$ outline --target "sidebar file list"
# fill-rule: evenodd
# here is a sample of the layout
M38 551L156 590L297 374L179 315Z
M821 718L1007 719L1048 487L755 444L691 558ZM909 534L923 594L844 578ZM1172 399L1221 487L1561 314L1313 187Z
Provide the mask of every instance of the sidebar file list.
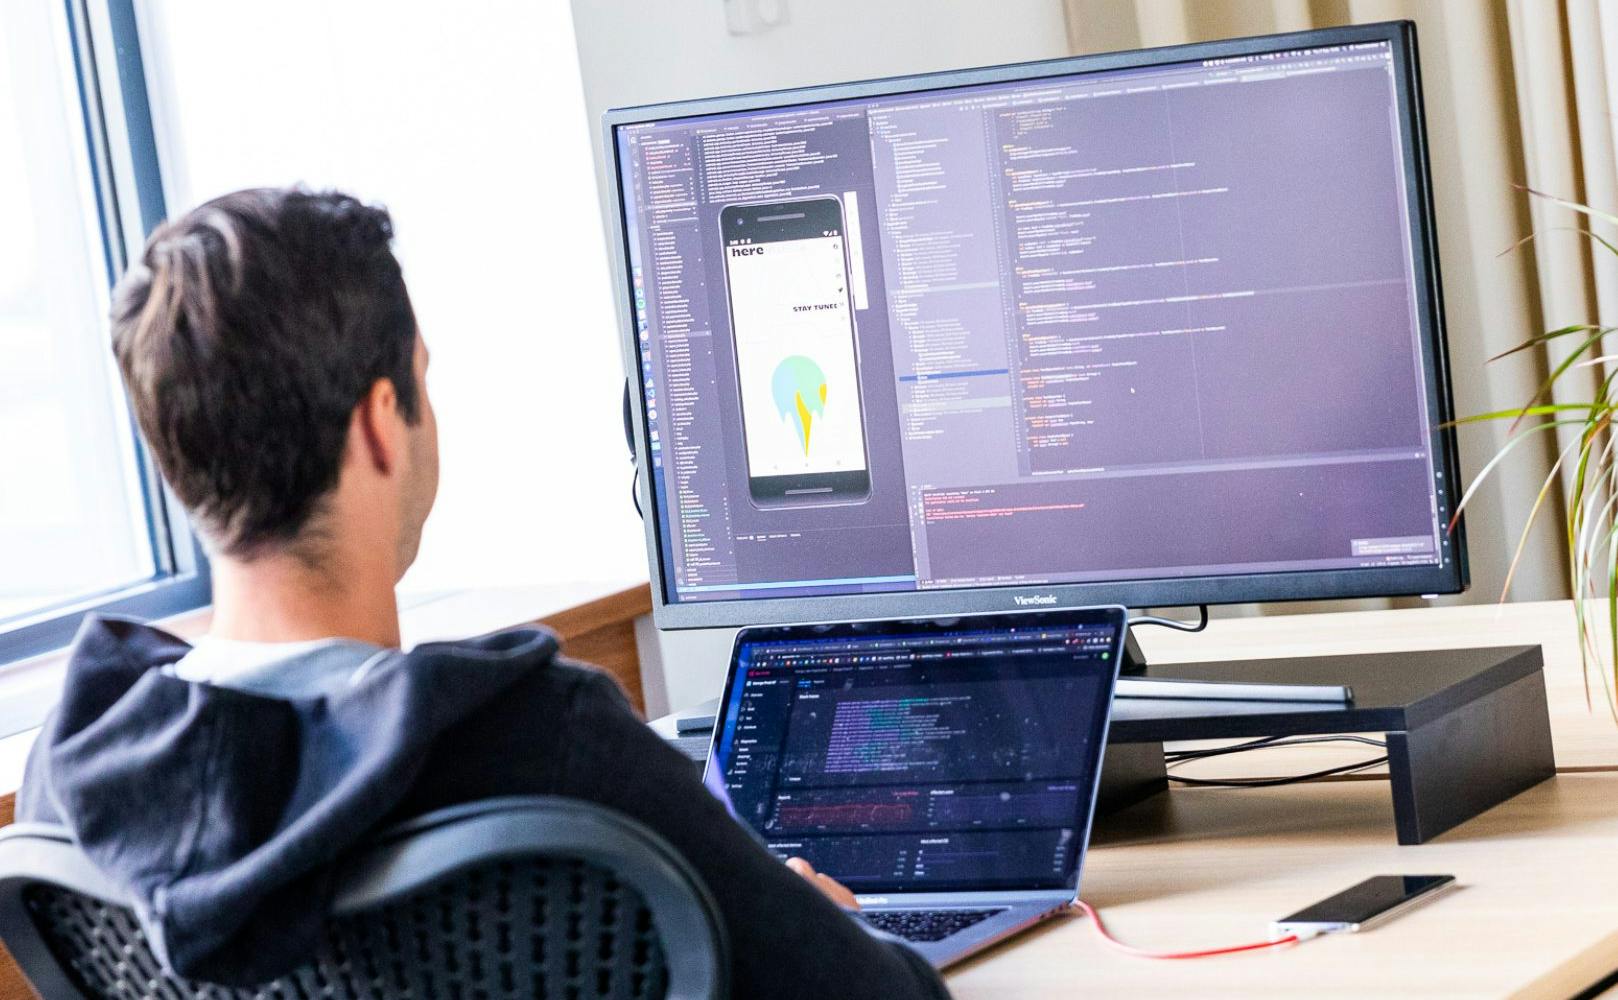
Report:
M631 140L639 154L631 157L644 198L645 229L648 234L652 293L644 307L659 335L662 383L657 394L670 440L662 442L678 522L671 533L677 586L681 588L730 584L738 580L723 456L705 456L700 433L693 433L693 425L704 418L705 399L715 394L717 377L711 345L712 327L707 294L691 294L705 283L693 150L689 142L637 137Z

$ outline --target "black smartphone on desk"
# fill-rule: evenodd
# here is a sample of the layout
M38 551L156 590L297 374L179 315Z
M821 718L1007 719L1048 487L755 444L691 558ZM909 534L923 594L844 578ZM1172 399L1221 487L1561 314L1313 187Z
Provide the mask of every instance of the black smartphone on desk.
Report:
M1372 877L1350 888L1301 910L1272 924L1272 935L1279 937L1293 934L1305 938L1331 933L1358 932L1398 915L1454 886L1455 876L1446 875L1387 875Z

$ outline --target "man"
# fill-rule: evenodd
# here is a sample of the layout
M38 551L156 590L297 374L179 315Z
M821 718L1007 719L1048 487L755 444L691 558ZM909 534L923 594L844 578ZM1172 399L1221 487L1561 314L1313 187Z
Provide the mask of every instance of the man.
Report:
M248 985L295 968L318 941L336 857L386 823L457 803L501 795L557 794L600 802L650 825L694 864L723 911L736 997L944 997L937 975L908 947L869 934L827 897L852 905L848 891L800 862L782 866L705 791L688 763L636 720L610 677L558 659L555 638L535 628L402 651L394 587L412 561L437 488L436 424L425 381L428 358L391 245L390 216L344 195L257 189L224 196L159 229L114 295L113 344L139 425L164 475L210 547L215 594L211 634L192 647L151 627L111 619L88 620L76 642L61 703L35 747L18 804L19 819L65 822L94 860L133 895L153 947L181 976Z

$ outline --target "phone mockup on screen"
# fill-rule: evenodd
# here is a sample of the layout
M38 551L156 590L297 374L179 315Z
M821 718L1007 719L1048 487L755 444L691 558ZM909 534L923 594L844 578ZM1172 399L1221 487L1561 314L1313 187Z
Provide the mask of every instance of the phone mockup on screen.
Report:
M771 203L725 206L719 216L751 500L758 507L794 507L863 502L870 496L870 478L842 203L834 196Z

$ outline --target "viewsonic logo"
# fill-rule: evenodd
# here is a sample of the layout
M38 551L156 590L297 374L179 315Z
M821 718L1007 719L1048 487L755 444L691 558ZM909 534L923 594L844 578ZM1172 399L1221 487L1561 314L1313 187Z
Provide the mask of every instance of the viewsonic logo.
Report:
M1015 604L1022 607L1035 606L1048 606L1057 604L1057 597L1053 594L1041 594L1037 595L1018 595L1013 597Z

